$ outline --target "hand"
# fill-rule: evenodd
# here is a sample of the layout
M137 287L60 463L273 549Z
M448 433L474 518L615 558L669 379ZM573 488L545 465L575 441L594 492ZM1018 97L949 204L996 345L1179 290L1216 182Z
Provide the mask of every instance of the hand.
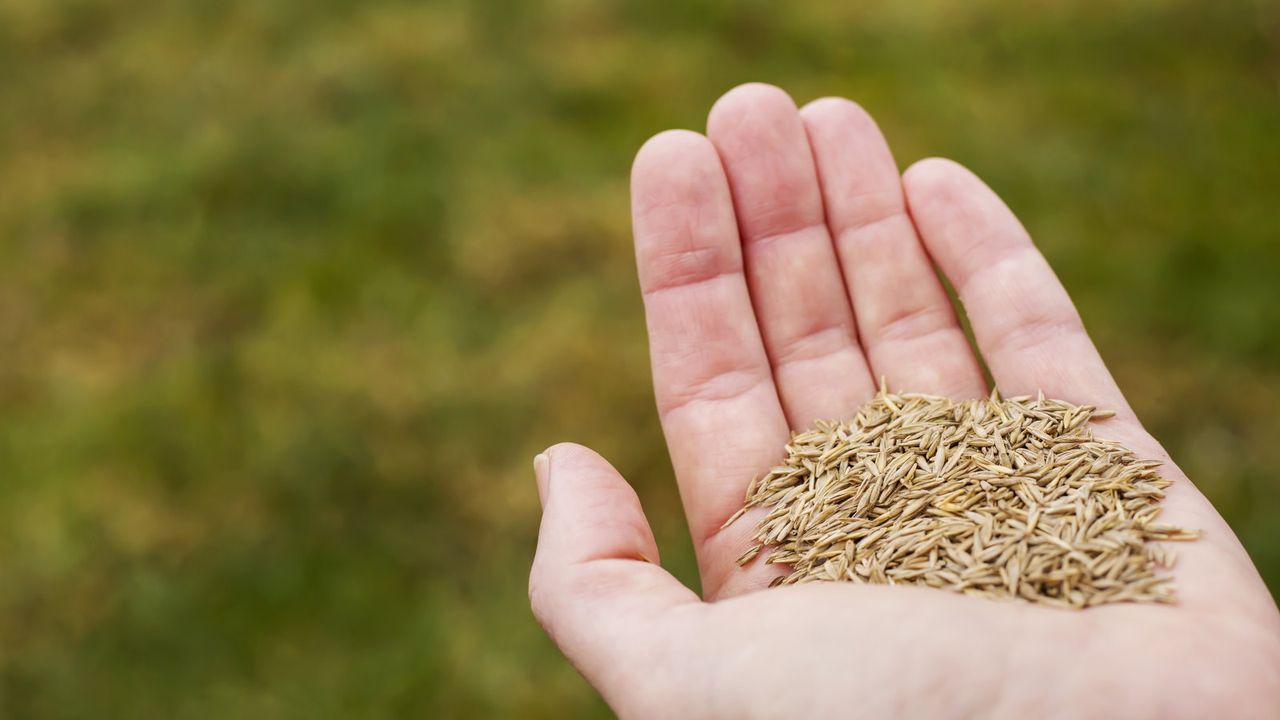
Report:
M851 101L823 98L799 110L779 88L749 84L727 93L711 110L706 137L686 130L661 133L639 150L632 176L634 232L659 410L696 550L704 600L661 569L653 536L632 488L601 457L577 445L556 445L535 461L544 512L529 589L534 612L556 643L620 716L645 718L960 717L1270 717L1280 710L1280 614L1250 560L1226 524L1135 417L1095 349L1063 287L1009 209L974 175L953 162L931 158L900 175L874 120ZM759 514L719 528L741 504L748 481L777 464L790 432L821 418L846 418L873 394L882 375L893 389L965 398L986 395L985 380L930 260L958 290L980 350L1003 393L1049 395L1118 412L1098 433L1164 463L1162 474L1172 481L1161 520L1204 531L1201 541L1177 546L1177 606L1115 604L1079 611L981 599L925 588L819 583L763 589L781 570L758 559L741 568L734 561L748 546Z

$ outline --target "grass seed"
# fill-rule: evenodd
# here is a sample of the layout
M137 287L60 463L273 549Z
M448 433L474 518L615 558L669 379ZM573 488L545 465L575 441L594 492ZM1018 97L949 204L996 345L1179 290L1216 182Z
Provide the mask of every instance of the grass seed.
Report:
M996 391L987 399L959 402L924 394L891 394L883 390L848 422L822 422L791 437L784 462L750 484L744 507L725 524L729 525L754 506L767 509L750 546L737 561L745 565L766 549L765 562L790 567L790 573L774 579L774 585L826 580L895 585L920 585L977 596L1079 608L1114 602L1171 602L1175 599L1169 575L1158 572L1172 567L1175 555L1160 542L1195 540L1199 532L1155 522L1168 481L1155 472L1160 463L1142 459L1117 442L1095 438L1088 422L1113 416L1092 407L1029 396L1002 399Z

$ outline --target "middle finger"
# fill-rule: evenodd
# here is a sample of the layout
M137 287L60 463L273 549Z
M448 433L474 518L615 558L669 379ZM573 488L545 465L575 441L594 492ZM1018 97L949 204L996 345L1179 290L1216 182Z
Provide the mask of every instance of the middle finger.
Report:
M772 86L751 83L731 90L716 103L708 118L708 135L721 156L732 191L752 301L781 400L791 428L806 428L816 419L844 419L874 393L873 382L857 338L855 322L826 223L821 191L811 151L796 105L784 91Z

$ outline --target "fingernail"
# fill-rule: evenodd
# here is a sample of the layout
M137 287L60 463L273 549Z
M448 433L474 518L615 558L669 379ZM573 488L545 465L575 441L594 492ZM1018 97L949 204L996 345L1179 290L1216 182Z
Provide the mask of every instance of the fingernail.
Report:
M539 453L534 457L533 464L540 503L545 506L546 502L550 470L550 462L548 456L544 453Z

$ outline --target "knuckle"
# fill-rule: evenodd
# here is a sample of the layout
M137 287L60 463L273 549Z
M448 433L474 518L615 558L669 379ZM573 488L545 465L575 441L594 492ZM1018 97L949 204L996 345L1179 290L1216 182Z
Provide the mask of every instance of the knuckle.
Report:
M528 586L528 594L531 610L535 618L548 634L554 636L554 623L553 600L543 573L536 568L531 574Z

